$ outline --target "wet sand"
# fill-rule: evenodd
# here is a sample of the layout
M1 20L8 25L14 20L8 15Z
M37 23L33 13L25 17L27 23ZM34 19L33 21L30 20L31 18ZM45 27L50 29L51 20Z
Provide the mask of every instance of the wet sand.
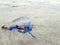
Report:
M36 36L36 38L30 37L32 36L27 33L25 34L20 33L15 29L12 31L10 31L6 30L6 31L0 28L0 45L60 45L60 6L58 5L59 6L50 4L42 4L44 3L40 4L39 6L25 6L27 5L23 6L8 6L4 7L6 6L0 7L0 27L5 24L9 24L9 22L10 22L14 19L21 16L28 16L31 20L31 22L34 26L32 31L31 32L32 34Z

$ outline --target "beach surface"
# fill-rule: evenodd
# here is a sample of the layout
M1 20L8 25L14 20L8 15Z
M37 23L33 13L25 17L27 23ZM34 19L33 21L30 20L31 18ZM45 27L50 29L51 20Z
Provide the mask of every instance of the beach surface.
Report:
M34 38L28 33L24 34L20 33L15 29L11 31L7 30L4 30L0 28L0 45L60 45L60 1L51 1L53 0L48 1L46 0L44 3L43 1L39 2L40 1L36 2L37 1L33 2L29 1L29 3L27 4L24 3L23 6L21 3L21 6L18 2L18 4L13 3L9 4L11 3L7 4L9 3L0 4L0 27L3 25L7 25L8 24L13 20L19 17L24 16L28 16L30 18L32 25L33 23L33 28L31 32L36 38Z

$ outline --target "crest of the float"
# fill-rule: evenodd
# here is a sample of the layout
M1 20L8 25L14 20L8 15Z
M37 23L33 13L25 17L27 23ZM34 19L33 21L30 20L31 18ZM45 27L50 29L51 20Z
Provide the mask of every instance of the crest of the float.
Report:
M13 23L11 24L22 25L30 24L30 18L26 16L22 16L20 17L19 17L13 20L10 24Z

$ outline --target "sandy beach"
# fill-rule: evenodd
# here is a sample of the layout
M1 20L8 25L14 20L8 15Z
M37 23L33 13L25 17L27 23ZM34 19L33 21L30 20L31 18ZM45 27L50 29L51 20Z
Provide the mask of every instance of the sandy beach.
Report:
M48 2L43 3L45 2L41 2L38 6L38 2L37 5L31 5L33 4L29 5L4 5L0 6L0 27L5 24L9 24L10 22L16 18L23 16L28 16L31 20L31 22L34 26L31 32L35 37L36 35L36 38L34 38L30 35L28 33L24 34L20 33L15 29L11 31L6 30L6 31L0 28L0 45L60 45L60 4L58 3L53 4Z

